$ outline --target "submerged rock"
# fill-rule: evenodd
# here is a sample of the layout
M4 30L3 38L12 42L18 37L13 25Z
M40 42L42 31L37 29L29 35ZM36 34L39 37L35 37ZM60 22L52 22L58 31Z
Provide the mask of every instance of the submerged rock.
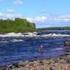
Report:
M64 44L66 46L70 46L70 41L65 41Z

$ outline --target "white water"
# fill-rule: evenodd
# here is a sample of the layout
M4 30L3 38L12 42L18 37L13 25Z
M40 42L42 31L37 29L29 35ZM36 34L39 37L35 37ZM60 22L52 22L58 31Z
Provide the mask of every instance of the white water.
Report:
M54 34L56 33L50 34L52 33L48 34L40 35L35 35L32 33L28 33L28 35L25 35L21 33L8 33L4 34L0 34L0 37L70 37L70 35L66 34Z
M19 39L12 39L11 42L21 42L25 40Z
M42 35L42 37L48 37L46 36L51 37L70 37L70 35L66 34L57 34L53 33L52 35L51 33L49 34Z
M23 36L23 37L25 36L21 33L8 33L4 34L0 34L0 37L18 37Z

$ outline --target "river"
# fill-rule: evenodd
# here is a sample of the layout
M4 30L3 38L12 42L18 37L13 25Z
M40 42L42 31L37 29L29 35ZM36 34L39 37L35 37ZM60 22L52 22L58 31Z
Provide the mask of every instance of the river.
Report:
M28 38L20 37L0 37L0 65L11 64L11 63L15 63L22 60L24 61L27 60L31 60L42 59L56 57L60 57L58 56L63 55L67 52L65 51L70 51L70 46L65 46L64 43L66 41L70 41L70 37L44 37L40 38L42 37L37 38L39 37L35 38L37 37L32 38L26 37ZM58 33L56 29L55 31L48 31L48 33L46 32L42 33L44 32L41 33L40 31L40 34L56 33L57 35L57 33L64 34L70 34L70 31L58 31Z

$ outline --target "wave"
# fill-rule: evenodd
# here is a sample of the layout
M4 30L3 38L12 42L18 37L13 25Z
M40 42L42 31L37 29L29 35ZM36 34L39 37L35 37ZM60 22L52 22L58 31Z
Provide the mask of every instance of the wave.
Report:
M49 34L45 34L41 36L43 37L47 37L45 36L52 37L70 37L70 35L68 34L60 34L52 33L54 34L51 33Z
M16 33L12 32L12 33L0 34L0 37L32 37L37 36L34 32L32 33L30 32L22 34L23 33Z
M15 42L21 42L25 40L19 39L13 39L11 40L6 40L2 41L1 39L0 43L4 43Z
M60 34L52 33L40 35L35 34L31 33L27 33L26 35L21 33L16 33L12 32L12 33L0 34L0 37L70 37L70 35L68 34Z
M25 40L19 39L12 39L11 42L21 42Z
M0 34L0 37L16 37L23 36L21 37L25 36L21 33L16 33L12 32L12 33Z
M55 48L53 49L52 50L52 51L56 50L57 51L65 49L63 48Z
M0 41L0 43L9 43L9 41L5 41L7 40L3 41Z

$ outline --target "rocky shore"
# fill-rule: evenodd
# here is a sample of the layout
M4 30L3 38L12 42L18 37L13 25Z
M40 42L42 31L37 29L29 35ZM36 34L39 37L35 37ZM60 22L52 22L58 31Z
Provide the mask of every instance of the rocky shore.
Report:
M70 70L70 55L69 54L55 58L52 58L40 60L30 61L21 61L18 63L4 66L0 66L0 70Z

